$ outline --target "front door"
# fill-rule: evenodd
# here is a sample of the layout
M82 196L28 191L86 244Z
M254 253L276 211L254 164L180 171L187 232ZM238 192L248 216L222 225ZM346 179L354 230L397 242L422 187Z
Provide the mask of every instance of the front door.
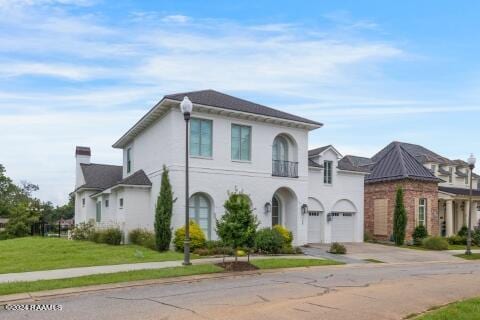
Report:
M275 195L272 199L272 226L279 225L281 224L281 213L280 202L279 200Z

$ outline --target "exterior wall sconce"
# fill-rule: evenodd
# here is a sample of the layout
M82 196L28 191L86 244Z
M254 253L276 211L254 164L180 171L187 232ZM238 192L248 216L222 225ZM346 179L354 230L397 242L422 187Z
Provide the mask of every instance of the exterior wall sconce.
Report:
M264 210L265 214L267 214L271 212L271 204L270 202L266 202L264 206Z
M332 214L330 211L327 215L327 222L331 222L332 220Z
M304 215L308 213L308 208L307 204L303 204L301 207L301 213Z

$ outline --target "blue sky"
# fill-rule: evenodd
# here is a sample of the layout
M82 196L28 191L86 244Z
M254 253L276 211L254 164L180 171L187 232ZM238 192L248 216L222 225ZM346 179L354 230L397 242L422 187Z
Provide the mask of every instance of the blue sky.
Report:
M325 127L310 134L310 147L333 144L344 154L370 156L391 141L396 140L421 144L447 157L466 159L471 151L480 155L480 68L478 35L480 3L475 1L179 1L0 0L0 161L15 181L28 180L40 185L39 197L60 204L65 202L74 182L74 145L86 145L92 148L94 162L118 164L122 155L110 146L157 101L166 93L211 88L323 122Z

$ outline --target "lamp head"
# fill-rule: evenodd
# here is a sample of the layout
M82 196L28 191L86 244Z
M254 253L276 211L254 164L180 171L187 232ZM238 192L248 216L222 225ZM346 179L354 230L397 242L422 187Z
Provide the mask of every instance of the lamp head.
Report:
M193 105L189 98L186 96L185 96L182 101L180 105L181 112L185 115L184 116L185 120L188 120L192 111L193 107Z
M471 154L467 161L470 168L473 169L475 167L476 159L473 154Z

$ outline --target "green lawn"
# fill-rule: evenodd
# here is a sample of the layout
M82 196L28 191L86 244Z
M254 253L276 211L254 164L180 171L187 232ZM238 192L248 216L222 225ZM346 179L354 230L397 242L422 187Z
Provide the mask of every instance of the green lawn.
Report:
M471 255L467 255L463 254L456 255L454 256L458 257L468 260L479 260L480 258L480 253L472 253Z
M44 280L29 282L22 282L0 283L0 295L4 295L18 293L57 289L94 285L134 281L174 277L222 272L224 269L211 264L203 264L184 267L176 267L148 270L142 270L85 276L72 278L52 280Z
M480 318L480 298L471 299L454 303L444 307L429 312L414 319L419 320L472 320Z
M449 244L448 250L466 250L466 245L453 245ZM480 249L480 247L473 245L471 247L472 250L476 250Z
M276 259L272 258L270 259L261 259L251 260L251 263L260 269L268 269L285 268L304 267L317 266L338 265L343 263L332 260L326 259L307 259L285 258L280 258Z
M181 260L183 256L181 253L171 252L160 253L141 246L131 245L126 245L114 246L103 244L99 244L87 241L77 241L55 238L27 237L0 241L0 274L8 273L34 271L89 266L147 262L158 261Z

